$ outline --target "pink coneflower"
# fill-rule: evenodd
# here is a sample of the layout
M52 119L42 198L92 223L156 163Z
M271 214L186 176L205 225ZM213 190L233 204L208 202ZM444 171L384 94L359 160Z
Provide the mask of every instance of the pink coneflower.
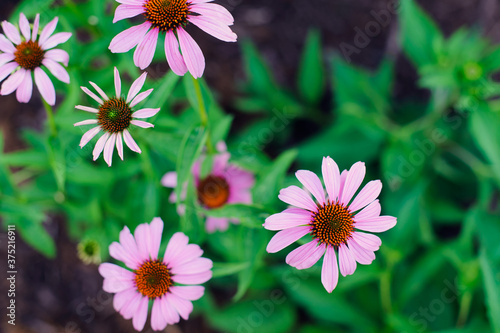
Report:
M113 22L143 14L145 19L144 23L130 28L120 33L114 37L110 44L109 49L114 53L127 52L137 45L134 55L134 64L142 69L149 66L153 58L157 43L159 33L165 34L165 51L167 60L172 70L178 75L182 76L188 71L196 78L202 77L204 71L205 61L202 51L198 45L185 29L188 23L192 23L209 34L221 40L228 42L235 42L238 38L229 27L234 23L234 19L228 10L220 5L209 3L213 0L116 0L122 4L117 7Z
M322 172L328 200L319 177L315 174L306 170L299 170L296 174L297 178L314 197L318 203L313 201L307 192L296 186L291 186L281 190L279 196L280 200L293 206L280 213L272 215L266 219L264 227L269 230L281 230L272 238L267 247L269 253L277 252L288 246L304 236L308 234L312 236L312 240L289 253L285 259L288 264L298 269L311 268L324 254L321 280L326 290L331 293L337 284L339 266L342 276L353 274L356 268L356 262L367 265L375 259L374 251L378 250L381 244L380 237L358 231L382 232L394 227L396 223L396 218L389 216L380 216L381 207L377 198L381 191L382 187L380 180L371 181L351 200L365 177L365 165L361 162L355 163L349 171L345 170L340 174L338 166L330 157L323 158ZM336 252L339 257L338 266Z
M59 63L68 66L69 56L66 51L52 48L67 41L73 35L68 32L63 32L52 35L56 27L58 21L57 17L47 24L37 40L40 14L36 15L32 31L25 15L21 12L19 22L21 34L16 26L9 22L3 20L2 27L5 35L0 34L0 57L0 82L6 78L1 87L0 95L7 95L15 91L17 100L22 103L27 103L31 99L33 87L32 71L34 75L34 80L43 99L50 105L54 105L56 100L55 89L50 79L41 66L45 66L57 79L65 83L70 83L70 78L66 70Z
M94 161L98 158L103 150L106 163L111 166L115 144L119 155L123 161L123 144L122 139L131 150L141 154L141 151L127 129L132 125L144 128L154 127L153 124L136 119L148 118L154 116L161 108L156 109L146 108L135 111L132 108L149 96L153 89L140 93L146 79L147 73L145 72L133 83L126 98L121 96L121 80L117 68L114 68L115 97L109 98L104 91L93 82L89 82L98 93L100 97L95 94L85 87L81 87L82 90L99 104L99 109L95 108L79 105L74 108L96 114L96 118L83 121L74 124L74 126L96 124L99 125L87 131L83 136L80 143L80 147L84 147L92 138L102 131L104 131L104 133L97 142L93 152L93 157Z
M215 155L212 168L209 174L201 177L201 166L204 156L194 164L192 171L194 177L198 202L206 209L215 209L220 208L227 204L241 203L248 204L252 203L251 189L254 183L254 176L250 173L229 162L230 154L226 150L225 144L221 142L217 146L219 154ZM206 228L207 232L212 233L217 230L224 231L228 228L229 222L238 223L238 221L233 219L213 217L208 216L206 222ZM165 187L174 188L177 186L177 176L176 172L169 172L163 176L161 182ZM170 202L176 202L176 198L175 193L171 193Z
M193 309L192 301L199 299L204 293L204 287L197 285L208 281L212 276L211 269L213 265L211 260L200 256L204 253L197 244L188 244L189 239L185 234L178 232L173 235L168 244L163 257L158 256L163 229L163 221L159 218L154 218L150 224L146 223L138 225L133 236L127 226L122 230L119 237L120 242L113 242L109 248L110 255L117 260L122 261L130 270L108 263L104 263L99 266L99 272L104 277L103 288L106 292L115 293L113 304L115 309L126 319L132 319L134 328L139 332L143 329L147 319L149 302L152 301L151 326L153 330L161 331L169 324L176 324L182 316L186 321Z

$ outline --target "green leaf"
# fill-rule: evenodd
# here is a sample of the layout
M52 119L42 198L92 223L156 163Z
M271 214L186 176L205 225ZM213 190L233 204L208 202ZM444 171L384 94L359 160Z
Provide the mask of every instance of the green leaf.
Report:
M486 251L483 251L480 256L480 264L483 278L485 298L486 306L488 310L488 314L493 331L496 333L500 333L500 318L498 315L500 312L500 279L498 275L500 268L500 260L494 263L489 260L486 254ZM497 238L500 233L500 230L497 230Z
M56 247L54 241L42 225L42 220L35 221L24 218L20 218L16 224L22 237L27 243L47 257L50 258L54 258L56 253Z
M20 5L14 10L10 16L10 22L18 22L19 18L19 14L22 12L26 15L28 19L33 19L38 12L41 16L48 15L50 18L53 14L48 12L54 0L25 0L20 2Z
M265 63L253 43L247 40L241 43L246 73L249 80L249 84L253 92L255 92L262 96L267 96L275 91L276 91L276 84L269 68Z
M29 167L39 169L45 169L49 168L49 163L48 158L45 152L32 150L26 150L24 151L18 151L2 155L1 164L12 167Z
M248 262L245 262L241 263L214 263L213 266L212 273L213 271L212 278L217 278L224 277L226 276L235 274L249 267L250 263Z
M261 207L256 205L238 204L226 204L220 208L207 210L203 210L203 213L208 216L215 217L236 219L246 226L257 228L262 228L265 219L270 213Z
M321 37L318 30L310 30L306 41L299 70L297 85L302 98L310 104L318 104L325 91L325 70L322 55Z
M177 82L179 81L180 77L172 71L170 71L158 81L155 85L154 90L152 96L148 100L148 105L151 105L152 108L160 108L164 109L166 103L173 91L176 86Z

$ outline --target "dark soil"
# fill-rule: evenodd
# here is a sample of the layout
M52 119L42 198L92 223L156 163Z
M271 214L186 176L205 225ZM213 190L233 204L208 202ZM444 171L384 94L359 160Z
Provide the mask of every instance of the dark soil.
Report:
M7 325L3 309L0 331L13 333L26 332L48 333L53 332L134 332L130 321L123 320L112 308L111 297L101 291L102 281L95 265L86 266L76 257L76 244L68 239L61 219L48 216L46 226L57 242L58 257L49 261L28 246L18 236L16 245L18 266L16 291L17 317L16 326ZM250 39L254 41L281 84L293 90L296 79L296 70L305 38L309 28L320 28L326 54L339 53L339 44L343 42L353 44L356 26L362 29L374 19L371 11L377 12L387 8L389 1L375 0L257 0L248 1L235 0L216 1L231 10L235 18L235 30L241 39ZM448 35L461 26L474 26L480 29L494 42L500 42L500 8L496 0L427 0L420 2ZM211 87L218 93L224 106L229 109L236 95L236 84L244 80L239 45L220 42L203 34L194 33L207 59L206 78ZM415 86L416 75L414 70L399 52L397 42L397 22L394 16L390 24L359 54L353 54L352 62L374 69L386 53L397 59L397 81L394 93L399 96L413 96L422 94ZM18 104L14 94L0 97L0 130L6 142L5 151L21 150L24 146L18 134L20 129L26 127L39 129L44 120L44 113L37 91L29 104ZM192 317L188 322L183 322L178 326L168 327L166 332L212 332L201 318ZM18 1L2 0L0 4L0 20L6 19ZM0 258L6 258L6 235L2 233L0 237ZM2 278L0 283L2 299L1 308L5 309L6 279ZM243 120L245 115L237 114Z

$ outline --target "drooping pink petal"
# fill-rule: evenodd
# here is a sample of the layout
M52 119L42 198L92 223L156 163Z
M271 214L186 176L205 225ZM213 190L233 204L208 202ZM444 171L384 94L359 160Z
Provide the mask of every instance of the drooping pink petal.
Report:
M329 294L335 289L338 282L338 274L339 274L338 270L337 259L335 253L335 251L332 246L327 246L326 252L323 261L322 271L321 276L321 280L323 285Z
M306 170L300 170L295 173L297 178L316 199L322 206L326 201L325 197L325 193L323 187L319 178L316 174L310 171Z
M383 232L388 230L395 226L397 222L397 218L390 216L381 216L373 217L361 220L358 220L355 215L354 220L355 221L354 226L356 228L364 231L377 232Z
M310 232L310 228L308 225L303 227L299 227L288 229L283 230L275 234L268 244L266 250L269 253L274 253L279 251L290 245Z
M171 325L176 323L180 321L180 317L178 313L175 309L175 308L169 299L169 297L162 297L160 300L160 307L163 314L166 319L167 323Z
M117 265L108 263L103 263L99 265L98 270L101 275L105 278L124 280L128 280L132 281L134 279L135 275L134 273Z
M14 44L19 45L21 42L21 37L17 28L11 23L7 21L3 21L1 24L4 32L8 39L14 43Z
M318 210L318 207L307 193L299 187L293 185L281 190L280 191L278 198L282 201L289 204L300 208L309 210L314 212Z
M90 81L89 82L92 86L98 93L102 98L105 101L109 100L109 98L105 92L96 84Z
M188 300L193 301L197 300L203 296L205 289L203 286L173 286L169 289L171 293L177 295L177 296Z
M40 45L44 43L45 43L50 36L54 32L58 22L58 17L56 17L51 21L43 28L41 34L40 32L40 37L38 41L38 42Z
M356 268L356 262L353 255L349 249L345 244L341 244L339 247L339 266L341 274L345 277L345 276L353 274Z
M124 159L123 154L123 148L122 133L117 133L116 146L118 154L121 160L123 160Z
M89 130L83 135L81 140L80 143L80 147L82 148L94 137L101 131L101 129L100 125Z
M309 258L310 258L313 253L318 245L318 244L317 240L313 240L297 248L289 253L286 258L286 263L293 267L296 267L303 262Z
M69 55L66 51L59 49L50 49L52 50L48 50L45 54L45 59L49 59L63 64L68 67L69 59Z
M115 147L117 133L113 133L107 141L104 148L104 159L106 163L110 166L112 165L112 156L114 151L114 147Z
M21 84L24 78L27 71L23 68L21 68L13 74L7 79L3 82L0 92L0 95L7 95L11 93L17 89Z
M179 40L181 50L184 61L189 71L195 79L200 78L203 74L205 66L205 59L201 50L198 44L194 40L183 28L179 27L177 30L177 33Z
M173 72L179 76L183 76L188 70L183 58L179 50L179 44L176 36L173 31L167 31L165 38L165 52L168 63Z
M141 93L140 93L134 98L130 104L130 107L133 107L142 101L149 96L154 89L150 89L145 91Z
M0 81L2 81L5 77L9 76L12 72L14 70L19 66L16 62L10 62L12 63L8 63L0 67Z
M142 297L140 301L139 305L133 316L133 321L132 319L134 329L138 331L142 331L145 325L147 319L148 309L148 298L146 297Z
M372 262L375 258L375 254L372 251L364 249L363 247L358 244L355 240L351 238L347 241L349 249L350 249L354 257L357 262L364 265L368 265L372 263Z
M338 166L332 158L328 157L324 157L322 164L322 173L325 184L325 187L328 194L329 199L331 202L335 202L339 194L340 182L340 174Z
M237 42L237 36L229 27L229 26L221 22L217 21L205 16L199 16L189 16L188 21L198 26L202 30L216 38L217 38L223 41L230 42Z
M74 124L74 126L80 126L84 125L97 124L98 122L98 120L96 119L90 119L82 121L81 121Z
M100 155L103 150L106 143L110 136L110 132L106 132L99 138L94 148L93 153L93 158L94 162Z
M168 244L163 258L163 262L168 265L169 264L174 261L176 256L181 253L188 243L189 239L186 235L181 232L176 232L171 238Z
M129 18L134 17L141 14L145 12L145 8L144 6L140 4L134 5L127 4L124 4L120 5L116 8L114 16L113 23L115 23L126 18Z
M170 294L169 297L171 303L176 310L185 321L189 318L189 314L193 311L193 306L191 302L183 298L179 297L174 294Z
M141 153L141 150L135 141L132 137L127 129L124 129L123 132L123 138L127 146L133 151L139 153Z
M38 67L34 71L35 82L41 95L46 102L51 106L55 105L56 96L54 87L50 79L46 73L42 69Z
M300 270L309 268L316 264L319 259L325 254L326 246L325 244L319 244L318 246L314 248L314 249L307 258L295 266L296 268Z
M147 75L147 72L144 72L141 76L134 81L128 93L126 101L128 103L130 103L132 100L139 92L142 88L146 79Z
M0 51L8 53L13 54L16 52L16 49L10 40L9 40L2 34L0 34Z
M265 229L272 230L280 230L292 228L309 224L311 221L311 213L307 211L301 210L302 214L291 213L285 212L274 214L268 217L263 225Z
M201 284L207 282L212 276L212 271L206 271L201 273L184 275L185 274L179 274L172 277L172 280L177 283L184 284Z
M99 97L87 88L82 86L80 88L89 96L93 99L98 103L101 105L104 104L104 101Z
M114 69L114 81L116 97L119 98L120 98L121 94L121 80L118 69L115 66Z
M144 108L146 109L141 109L137 111L136 111L132 114L132 118L139 118L141 119L153 117L155 115L160 111L160 108L152 109L154 108Z
M211 217L207 217L205 226L208 233L213 233L218 230L223 231L227 230L229 226L229 222L227 218Z
M56 34L52 36L43 43L39 44L43 50L48 50L62 43L65 43L72 35L72 33L66 32L62 32Z
M29 22L24 14L25 13L20 13L19 25L21 32L25 39L26 40L30 40L31 36L31 31Z
M134 315L139 307L141 303L141 301L144 297L139 293L135 293L135 295L131 298L129 302L123 305L122 309L120 310L120 314L126 319L132 319Z
M112 53L120 53L127 52L137 45L144 37L147 32L151 26L150 22L147 21L139 25L134 26L125 30L114 37L110 43L109 48Z
M152 329L157 331L161 331L165 329L167 325L167 321L161 310L160 302L161 304L161 302L159 298L158 298L154 300L152 308L151 321L151 327Z
M131 300L135 298L138 293L135 287L134 287L115 294L113 300L113 305L114 309L118 312L122 309L124 305L130 303Z
M161 182L162 185L169 188L175 188L177 185L177 173L175 172L168 172L162 177Z
M203 4L198 4L190 6L190 11L205 16L209 17L222 23L228 25L234 24L234 19L231 13L224 7L218 4L214 4L202 3Z
M15 59L15 56L13 54L9 53L1 53L0 56L0 68L5 64Z
M35 17L32 33L31 40L34 41L35 41L38 34L39 26L40 14L37 13Z
M158 38L159 28L154 28L149 31L138 45L134 53L133 60L134 58L134 64L142 70L143 70L151 64L156 48Z
M109 293L117 293L135 287L135 282L134 284L133 278L129 280L112 278L105 278L103 282L103 290Z
M354 199L349 206L350 212L354 212L366 206L374 201L379 195L382 189L382 184L380 180L374 180L367 183Z
M32 95L33 85L31 73L31 70L26 70L24 77L16 92L16 97L19 102L24 103L28 103Z
M361 246L366 249L372 251L377 251L380 247L382 243L379 237L375 235L357 231L352 233L351 237Z
M345 205L349 203L355 193L358 189L362 182L364 178L366 171L365 163L361 162L357 162L352 166L347 175L343 189L340 195L340 202Z
M355 215L355 219L361 220L373 217L379 216L381 212L381 206L378 199L377 199L363 209Z
M58 79L63 82L69 84L70 82L70 78L65 68L58 63L50 59L46 58L42 61L43 65L47 67L52 74Z

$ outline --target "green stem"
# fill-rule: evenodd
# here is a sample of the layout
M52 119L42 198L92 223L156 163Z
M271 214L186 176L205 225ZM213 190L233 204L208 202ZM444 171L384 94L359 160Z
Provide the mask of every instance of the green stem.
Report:
M471 291L467 291L463 293L463 294L460 301L460 306L458 318L457 323L457 327L463 327L467 320L470 311L472 300L473 295Z
M195 89L196 96L198 104L198 109L200 114L201 124L205 129L206 127L207 132L209 132L208 121L208 117L206 108L201 89L201 86L198 79L193 78L193 81ZM210 133L207 137L206 144L207 149L209 153L213 153L216 151L213 147L211 142Z
M392 308L391 285L391 271L388 266L388 270L383 273L382 274L380 280L380 294L381 298L382 306L386 314L391 313L393 312Z
M56 125L52 108L46 101L42 99L47 115L47 120L49 124L50 132L52 138L53 136L53 138L57 136L57 129Z

